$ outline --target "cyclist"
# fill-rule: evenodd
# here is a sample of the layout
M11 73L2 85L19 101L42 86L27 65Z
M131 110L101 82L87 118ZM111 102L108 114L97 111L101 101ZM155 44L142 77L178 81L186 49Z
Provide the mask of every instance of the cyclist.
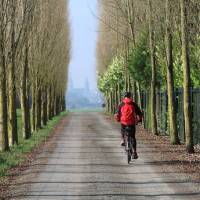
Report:
M121 146L125 146L125 133L127 126L131 132L131 136L133 140L133 159L137 159L138 158L137 151L137 144L135 135L136 131L136 125L137 123L142 121L143 114L138 105L133 101L131 92L125 92L123 101L120 104L118 108L118 112L115 115L116 120L120 122L121 124L121 138L122 136Z

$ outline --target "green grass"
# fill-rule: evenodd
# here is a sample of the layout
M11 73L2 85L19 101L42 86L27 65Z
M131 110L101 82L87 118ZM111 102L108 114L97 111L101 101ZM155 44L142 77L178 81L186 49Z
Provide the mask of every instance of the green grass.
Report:
M51 133L56 124L58 124L61 119L68 114L66 113L68 112L64 112L60 114L61 115L55 117L50 121L48 122L47 126L44 127L37 132L34 132L29 140L22 140L21 129L21 123L20 125L21 119L21 115L20 111L17 112L18 116L18 121L19 127L18 125L19 135L19 141L20 141L19 145L12 146L10 152L1 152L0 155L0 176L6 176L7 174L8 169L18 166L21 163L26 160L26 154L30 152L45 140Z

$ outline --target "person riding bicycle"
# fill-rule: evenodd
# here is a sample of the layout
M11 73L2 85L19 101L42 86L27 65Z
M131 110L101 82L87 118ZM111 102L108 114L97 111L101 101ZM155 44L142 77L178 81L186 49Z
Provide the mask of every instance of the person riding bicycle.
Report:
M121 146L125 146L125 136L126 128L130 128L129 129L131 132L131 136L133 140L133 159L137 159L138 158L137 149L137 144L135 135L136 131L136 125L137 123L142 121L143 114L138 105L133 101L131 92L125 92L123 101L120 104L118 108L118 112L115 115L116 120L120 122L121 124L121 135L122 139Z

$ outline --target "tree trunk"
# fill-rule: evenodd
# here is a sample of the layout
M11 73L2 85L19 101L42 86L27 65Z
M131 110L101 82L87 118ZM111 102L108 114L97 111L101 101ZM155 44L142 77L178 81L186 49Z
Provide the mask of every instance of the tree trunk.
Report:
M47 93L47 119L50 120L52 119L51 108L52 101L50 100L52 100L51 95L51 86L48 86Z
M53 99L52 103L53 101L52 107L52 109L53 117L57 116L56 115L56 99L55 90L53 93L53 97L52 97Z
M107 111L109 114L110 110L110 105L109 96L105 97L107 98Z
M36 116L35 120L36 126L36 128L37 130L42 128L42 123L41 125L42 121L42 112L41 108L42 110L42 104L41 106L42 101L41 96L41 89L39 85L39 81L37 78L36 83L36 91L35 89L36 95L35 109L36 113L35 112Z
M138 99L137 97L137 102L140 108L142 107L141 96L141 91L140 86L138 82L136 82L137 89L137 93Z
M121 100L121 95L120 82L118 80L118 101L120 104Z
M64 96L63 93L60 97L60 112L62 112L66 109L63 108L65 107L64 104Z
M17 121L16 102L16 90L15 71L15 67L16 69L15 63L16 63L15 59L16 55L15 38L15 8L16 10L13 0L12 3L12 10L11 29L11 65L9 65L9 75L8 79L9 95L9 108L8 106L9 112L8 110L9 118L9 125L8 123L9 131L9 135L11 135L12 139L12 144L18 144L18 138L17 125Z
M43 96L42 111L42 117L43 125L46 126L47 124L47 89L45 88L43 92Z
M9 89L8 94L9 94L8 99L9 103L8 110L9 117L8 124L9 135L11 135L12 139L12 145L17 144L18 144L18 139L17 124L17 120L16 103L16 94L15 77L15 55L13 55L12 58L12 62L10 66L9 65L9 70L8 85Z
M32 131L36 131L36 97L35 86L36 88L35 80L33 80L32 87L32 111L31 109L32 115Z
M62 112L66 111L66 104L65 99L65 95L63 95L62 100Z
M184 94L184 115L185 127L186 145L186 149L188 153L192 153L194 152L193 137L192 130L191 111L191 106L190 87L190 69L189 50L188 32L187 17L187 7L186 3L188 3L188 0L180 0L181 10L181 28L182 48L182 54L183 70L183 74L184 78L183 82Z
M135 82L132 78L131 82L132 86L131 92L132 90L132 96L134 101L137 102L137 93L136 84L136 80Z
M59 115L62 111L62 95L60 93L59 98L59 103L58 107Z
M170 25L171 19L171 14L172 16L171 9L171 0L166 0L166 46L167 64L167 82L168 100L168 104L169 122L169 126L170 138L171 144L180 144L179 138L178 137L178 133L176 121L177 121L175 107L174 85L173 72L173 51L172 42L171 23Z
M156 60L155 51L155 39L153 27L152 8L152 4L151 0L149 0L149 15L150 13L149 22L149 31L150 47L151 65L152 69L152 73L151 88L151 109L152 127L152 133L156 135L158 134L157 129L156 109L156 71L155 58Z
M25 62L23 66L22 77L21 94L21 103L22 121L22 128L23 136L25 139L29 139L31 136L30 118L29 104L29 100L28 83L27 84L28 80L28 47L26 47L25 52Z
M42 128L41 121L42 123L42 117L41 119L42 114L41 109L42 108L41 103L42 103L41 98L41 90L38 85L38 80L37 82L36 97L36 129L38 130Z
M127 76L128 80L127 81L127 89L130 93L131 89L131 82L130 73L128 71Z
M109 96L109 112L112 113L112 93L110 91Z
M124 86L126 92L128 90L127 79L127 70L125 68L125 85Z
M117 107L119 103L118 100L118 86L116 84L115 89L115 106Z
M27 94L26 95L27 99L26 104L27 102L26 109L27 107L26 113L27 111L27 116L28 130L30 134L31 137L31 131L32 127L31 124L31 120L30 105L30 96L29 92L30 92L29 88L27 88Z
M115 113L115 90L113 88L112 95L112 114Z
M51 106L50 111L52 119L55 115L55 99L54 92L54 88L51 88Z
M60 103L60 97L58 96L56 96L55 100L56 98L56 105L55 103L56 111L56 116L59 115L60 111L59 109Z
M0 70L0 107L0 127L1 145L1 150L4 151L9 151L9 142L8 133L8 129L7 118L8 120L7 111L7 102L6 85L6 66L4 50L3 42L1 42L0 45L1 50L0 53L1 57Z
M107 91L105 95L106 99L106 111L109 112L110 103L109 100L109 95Z

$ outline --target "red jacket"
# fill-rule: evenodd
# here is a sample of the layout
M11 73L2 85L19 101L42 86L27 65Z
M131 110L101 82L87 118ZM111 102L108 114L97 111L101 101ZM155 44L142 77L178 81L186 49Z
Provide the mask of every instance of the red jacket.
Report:
M139 116L139 121L143 120L142 119L143 114L140 109L138 105L134 102L133 101L131 98L124 98L121 104L119 105L118 110L118 114L121 124L128 126L135 125L137 124L138 120L137 121L137 116ZM124 114L124 109L126 105L127 103L127 105L132 107L132 112Z

